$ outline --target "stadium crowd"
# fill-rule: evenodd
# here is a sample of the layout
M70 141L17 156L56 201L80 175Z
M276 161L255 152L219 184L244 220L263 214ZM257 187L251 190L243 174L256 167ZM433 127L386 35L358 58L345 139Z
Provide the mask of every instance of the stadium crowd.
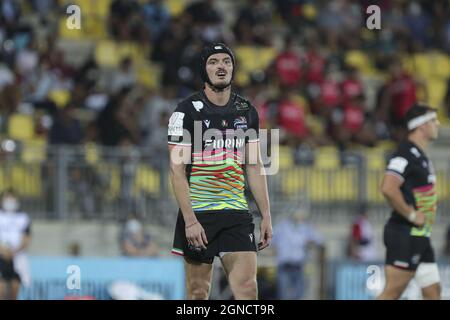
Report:
M6 0L1 3L0 32L0 101L1 135L6 138L12 132L7 123L19 113L32 118L32 132L25 139L42 139L51 144L79 145L91 141L107 146L134 145L159 150L165 149L162 138L168 114L177 102L202 85L197 71L199 50L205 42L223 41L236 50L239 65L249 72L237 78L235 87L259 109L262 128L281 128L282 143L295 147L305 144L312 146L335 145L341 149L356 145L374 146L382 139L399 139L401 121L409 106L417 100L430 100L430 83L411 64L412 58L436 51L435 69L442 70L441 86L447 86L450 71L448 55L450 51L450 9L447 1L404 1L400 0L366 1L337 0L333 1L292 0L288 1L237 1L230 5L232 12L223 16L218 9L219 1L180 1L185 7L174 9L173 1L145 1L129 0L97 1L109 5L104 18L85 16L84 0L79 2L83 19L99 20L105 29L103 37L118 44L131 43L147 49L144 59L161 70L154 86L146 86L139 79L139 63L131 56L123 56L114 68L105 68L102 61L92 51L77 65L67 62L67 49L58 44L63 37L57 24L67 18L65 1L49 0L22 1ZM382 30L365 29L366 7L370 4L378 4L381 8ZM253 52L269 52L268 57L253 62L245 50ZM441 109L449 109L449 97L440 93ZM257 68L245 68L253 63Z

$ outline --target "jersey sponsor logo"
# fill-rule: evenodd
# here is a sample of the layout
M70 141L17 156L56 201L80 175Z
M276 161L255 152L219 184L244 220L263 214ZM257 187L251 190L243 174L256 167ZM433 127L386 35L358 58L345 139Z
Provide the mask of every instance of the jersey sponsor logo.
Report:
M234 120L234 127L235 129L239 129L246 130L248 128L247 123L247 121L245 117L244 116L240 116Z
M244 145L245 139L243 138L235 138L237 139L231 138L227 138L229 139L214 139L216 140L209 139L205 140L205 148L207 147L211 147L211 145L213 149L223 149L223 148L227 149L242 148Z
M396 158L392 158L389 163L387 168L388 170L392 170L402 174L403 172L404 174L405 169L408 164L408 162L405 158L401 157L394 157Z
M415 254L417 255L414 255L411 259L412 264L418 264L420 260L421 255L419 254Z
M204 120L204 122L207 128L209 128L210 122L210 120Z
M192 103L197 112L201 112L200 111L203 107L204 106L202 101L192 101Z
M253 234L251 233L250 232L249 237L251 242L253 243Z
M171 136L183 136L183 121L185 114L182 112L174 112L170 118L169 120L168 131L168 135Z
M228 123L227 120L222 120L221 124L223 128L224 127L228 127Z

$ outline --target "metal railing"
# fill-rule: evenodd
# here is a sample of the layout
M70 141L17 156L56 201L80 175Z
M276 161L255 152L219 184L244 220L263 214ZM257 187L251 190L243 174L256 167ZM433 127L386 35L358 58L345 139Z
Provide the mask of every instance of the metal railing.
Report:
M136 148L107 148L94 145L85 145L81 147L58 146L44 149L40 148L8 154L1 154L0 175L0 191L12 186L21 196L22 208L35 218L60 219L123 219L131 212L139 213L147 222L163 225L172 224L177 211L177 207L169 181L168 172L168 157L166 152L155 153L148 149ZM312 219L322 221L341 221L345 218L352 218L360 204L366 204L373 216L383 219L389 214L389 209L378 190L384 171L382 167L370 168L367 157L363 152L347 154L351 160L332 168L322 168L313 162L307 165L292 165L280 168L277 174L268 176L268 183L273 216L277 217L291 212L300 206L306 206L310 210ZM450 156L434 159L438 180L439 209L438 221L448 221L450 205Z

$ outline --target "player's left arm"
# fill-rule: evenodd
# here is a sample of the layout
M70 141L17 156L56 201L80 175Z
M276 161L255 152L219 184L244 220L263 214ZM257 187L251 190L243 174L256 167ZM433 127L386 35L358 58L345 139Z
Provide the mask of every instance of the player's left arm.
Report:
M246 146L246 168L248 184L262 216L260 228L260 238L259 251L270 245L272 238L272 233L273 235L270 209L270 205L265 170L261 159L260 150L260 144L258 140L254 142L249 142Z

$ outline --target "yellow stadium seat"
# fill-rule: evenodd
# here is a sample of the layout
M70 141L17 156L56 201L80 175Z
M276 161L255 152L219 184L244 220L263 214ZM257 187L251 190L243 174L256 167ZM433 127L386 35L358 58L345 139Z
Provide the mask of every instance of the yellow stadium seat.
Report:
M16 113L10 116L8 123L8 135L11 139L20 140L29 140L33 138L34 134L34 121L31 115L21 114Z
M352 167L347 168L342 168L337 170L333 170L332 177L331 185L329 187L331 190L331 199L335 201L356 201L358 196L358 192L359 190L357 186L358 184L357 180L358 176L358 172L356 168Z
M90 1L94 7L95 11L95 13L105 24L107 19L110 11L110 8L112 0L97 0L93 1Z
M5 173L7 170L4 165L0 165L0 193L2 192L9 187L6 175Z
M280 144L279 149L279 158L278 156L279 164L279 168L282 169L291 168L294 166L294 162L293 153L291 148L287 146L281 146Z
M316 168L325 169L334 169L339 168L340 164L339 152L338 151L335 147L322 147L315 150L315 160L314 164Z
M95 59L97 63L101 66L116 67L120 61L120 57L117 51L118 51L116 43L113 41L108 40L104 40L98 42L95 49Z
M130 57L133 61L135 63L139 65L146 63L149 50L150 48L131 43L117 43L113 41L109 40L102 40L97 43L95 51L95 58L98 64L102 66L111 67L117 67L123 58Z
M448 176L445 171L439 170L438 170L436 174L437 176L437 180L436 185L438 197L438 201L444 200L448 200L450 197L450 186L449 188L450 183L450 179L448 179Z
M282 183L283 192L286 196L294 198L298 197L299 194L306 192L306 188L307 176L308 168L298 167L291 167L290 169L282 170L280 175Z
M331 191L330 187L331 183L331 177L328 171L322 170L312 169L314 170L309 171L307 175L308 176L307 181L307 192L306 190L307 195L311 201L315 201L319 202L326 201L331 201Z
M265 70L273 60L277 53L275 49L270 47L257 48L250 46L238 46L235 50L236 58L238 62L239 66L236 75L236 80L238 84L244 86L248 84L250 80L249 74L256 70Z
M316 8L317 7L312 4L309 4L307 3L302 6L302 12L304 17L309 20L315 20L317 16L317 12L318 13Z
M71 97L71 95L69 91L65 90L53 90L48 93L48 98L55 103L57 107L62 108L68 103Z
M366 74L372 74L375 72L372 61L369 55L368 55L364 52L360 50L350 50L350 51L346 53L345 59L345 63L350 66L352 66L358 69L361 73Z
M385 150L381 148L369 148L369 149L365 151L365 153L367 161L367 168L370 170L383 170L386 164L385 157Z
M439 108L439 109L442 108L447 88L447 84L445 80L441 80L438 78L428 78L427 81L428 103L432 106Z
M85 159L88 164L93 165L98 163L100 159L101 155L100 156L100 151L98 147L95 143L87 143L85 146Z
M140 64L136 66L137 78L138 82L145 87L153 89L158 89L160 85L161 71L162 71L160 66L156 65L157 64L143 63L145 64Z
M23 142L23 148L21 156L22 160L26 163L41 163L45 161L47 156L46 153L46 147L47 143L46 139L37 139L27 140Z
M186 5L186 1L184 0L166 0L165 3L166 6L169 12L172 17L175 17L179 15L183 12Z
M32 166L26 166L14 164L11 171L10 182L10 186L16 190L21 196L34 197L40 197L42 190L42 185L41 168L39 164Z
M59 20L58 25L59 23L59 37L63 39L77 40L82 39L86 37L85 32L86 31L83 27L83 19L81 19L81 29L69 29L67 26L67 18L66 16L62 16Z
M135 179L135 192L143 191L150 194L159 195L160 191L160 177L159 173L150 167L144 165L140 165L137 171Z
M384 173L384 170L369 170L367 173L366 187L367 193L367 200L372 203L377 203L379 204L384 203L385 200L383 196L379 190Z

